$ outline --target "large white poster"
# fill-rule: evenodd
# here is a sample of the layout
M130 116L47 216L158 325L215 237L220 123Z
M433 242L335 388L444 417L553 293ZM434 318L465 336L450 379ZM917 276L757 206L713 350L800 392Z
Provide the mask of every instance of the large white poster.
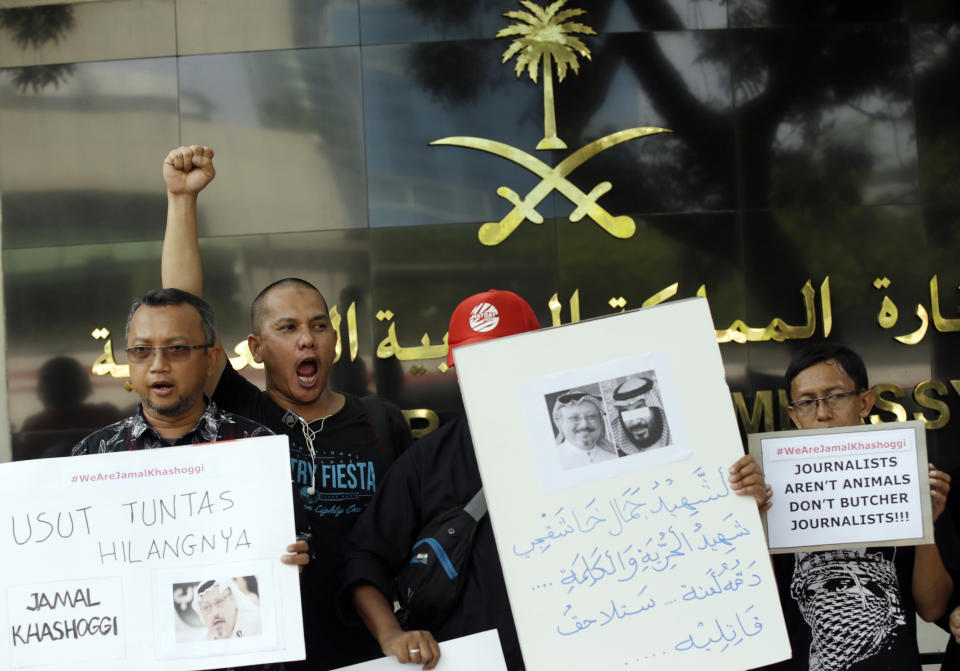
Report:
M208 669L303 658L298 569L279 562L285 548L295 540L287 438L272 436L223 443L12 463L0 465L0 494L5 522L0 531L2 609L0 613L0 667L18 669Z
M728 469L743 453L707 301L694 299L464 347L455 350L456 364L523 655L528 671L708 668L720 670L752 668L784 659L791 654L755 499L736 496L727 483Z

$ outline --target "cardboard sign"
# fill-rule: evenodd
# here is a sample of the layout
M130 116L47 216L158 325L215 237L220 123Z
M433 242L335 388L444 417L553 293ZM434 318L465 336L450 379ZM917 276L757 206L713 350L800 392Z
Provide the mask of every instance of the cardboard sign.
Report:
M3 607L0 611L0 667L19 669L207 669L300 659L304 654L297 568L279 562L286 546L295 541L287 438L272 436L222 443L0 464L0 491L4 520L0 530L0 551L4 568L0 580Z
M706 300L693 299L463 347L455 350L456 366L527 671L563 669L746 669L788 658L790 649L755 499L736 496L728 486L728 470L743 452Z
M773 507L765 515L769 546L772 553L874 546L927 544L934 542L924 426L921 420L907 422L813 430L770 432L749 435L750 453L762 464L767 483L774 489Z

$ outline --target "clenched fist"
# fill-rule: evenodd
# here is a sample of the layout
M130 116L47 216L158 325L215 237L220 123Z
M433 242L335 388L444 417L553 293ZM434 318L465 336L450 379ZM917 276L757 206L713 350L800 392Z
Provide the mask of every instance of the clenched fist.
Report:
M190 195L195 196L212 181L215 176L215 169L212 161L214 153L212 148L204 146L193 145L180 147L169 152L163 163L163 175L168 191L172 195Z

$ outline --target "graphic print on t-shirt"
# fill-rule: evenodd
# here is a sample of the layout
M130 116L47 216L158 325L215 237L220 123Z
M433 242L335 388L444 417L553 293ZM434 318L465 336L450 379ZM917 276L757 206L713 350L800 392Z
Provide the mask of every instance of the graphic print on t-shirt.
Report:
M318 435L322 432L325 419L308 423L288 409L281 420L290 439L291 447L291 475L298 488L304 508L317 517L332 519L357 515L364 510L376 491L376 470L374 462L360 457L351 451L342 449L321 449L317 447Z
M809 660L809 671L839 671L891 648L900 633L898 629L906 624L894 563L879 553L868 553L864 550L837 550L833 551L796 554L791 593L812 633Z
M307 453L304 458L303 452L291 457L292 474L300 489L300 494L305 508L320 517L338 517L358 514L365 509L376 490L376 476L374 462L358 460L354 454L320 450L315 452L314 464Z

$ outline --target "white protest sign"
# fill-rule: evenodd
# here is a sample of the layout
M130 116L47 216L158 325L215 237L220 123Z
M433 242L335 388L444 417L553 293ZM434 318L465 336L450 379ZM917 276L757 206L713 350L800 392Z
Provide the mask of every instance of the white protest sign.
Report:
M435 671L507 671L498 635L496 629L483 632L445 641L439 643L441 655ZM335 671L410 671L421 668L415 664L400 664L395 656L389 656L362 663L340 668Z
M788 658L790 649L755 499L735 495L727 484L728 467L744 455L706 300L692 299L455 349L457 370L527 671L707 668L723 671L756 667Z
M915 420L910 422L824 429L753 434L748 437L751 452L762 465L767 482L774 491L773 507L765 515L770 552L789 552L863 546L912 545L934 542L923 421Z
M0 492L4 520L0 530L2 608L0 612L0 668L96 670L113 669L210 669L304 658L297 568L279 562L286 547L295 540L287 438L271 436L221 443L0 464Z

